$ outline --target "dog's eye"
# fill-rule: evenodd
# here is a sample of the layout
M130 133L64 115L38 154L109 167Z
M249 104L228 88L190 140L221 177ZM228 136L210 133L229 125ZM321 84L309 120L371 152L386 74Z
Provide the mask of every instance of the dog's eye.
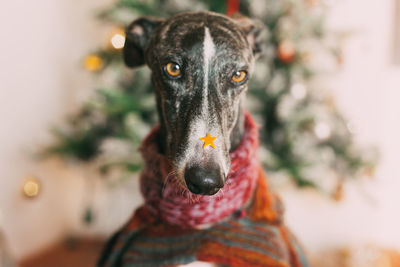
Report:
M165 66L165 70L168 75L172 78L179 78L181 75L181 68L179 64L172 62L170 62Z
M246 81L247 77L247 72L245 71L238 71L234 73L231 80L232 80L232 82L236 84L240 84Z

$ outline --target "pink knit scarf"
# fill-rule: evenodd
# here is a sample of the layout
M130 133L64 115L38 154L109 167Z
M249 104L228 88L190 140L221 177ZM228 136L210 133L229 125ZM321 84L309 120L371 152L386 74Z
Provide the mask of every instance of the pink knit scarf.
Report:
M144 206L154 217L173 225L178 225L184 228L204 228L214 223L229 217L232 213L239 210L249 202L255 187L259 169L259 163L257 154L258 144L258 127L251 117L249 113L245 111L245 131L244 136L239 145L234 151L230 153L231 165L226 181L225 186L215 195L211 196L195 195L178 183L177 178L170 175L172 170L170 160L158 152L157 140L156 140L159 129L157 125L144 140L140 149L145 162L145 167L140 177L141 191L145 200Z

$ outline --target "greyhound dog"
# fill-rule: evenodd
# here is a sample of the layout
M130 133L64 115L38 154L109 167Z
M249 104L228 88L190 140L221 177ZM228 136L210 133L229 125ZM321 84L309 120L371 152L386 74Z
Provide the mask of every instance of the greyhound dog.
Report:
M230 155L240 144L245 133L245 112L243 108L244 95L248 88L248 82L252 74L255 60L261 52L259 36L263 26L243 16L237 15L230 18L211 12L181 13L169 19L146 17L138 18L128 26L123 54L126 65L130 67L137 67L147 63L152 72L152 81L155 91L159 123L156 140L159 153L165 155L172 163L172 168L178 183L195 195L203 195L210 196L218 193L224 186L231 167ZM201 141L206 134L213 138L212 146L206 146ZM261 266L307 266L294 263L289 259L287 265L270 265L266 264ZM291 250L287 255L295 253ZM122 266L116 264L108 266Z

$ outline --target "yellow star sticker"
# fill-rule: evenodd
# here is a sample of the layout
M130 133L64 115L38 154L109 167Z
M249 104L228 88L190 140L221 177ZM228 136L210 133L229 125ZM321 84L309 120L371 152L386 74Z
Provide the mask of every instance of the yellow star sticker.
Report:
M204 141L204 143L203 148L207 147L209 145L213 147L214 149L215 147L215 146L213 142L217 137L212 137L208 132L207 135L204 137L200 138L200 140Z

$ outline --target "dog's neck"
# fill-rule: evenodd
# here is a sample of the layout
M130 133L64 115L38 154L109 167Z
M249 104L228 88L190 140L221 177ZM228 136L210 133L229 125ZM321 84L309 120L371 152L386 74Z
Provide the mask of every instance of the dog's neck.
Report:
M230 142L231 146L230 148L230 152L234 150L240 143L243 137L245 128L244 125L245 119L243 111L243 109L241 101L240 101L238 110L239 110L237 117L235 118L236 122L230 136ZM158 136L158 149L160 153L165 154L166 152L166 144L167 140L166 139L167 135L165 121L164 121L162 116L161 115L161 109L160 104L161 106L160 100L159 102L157 98L157 106L160 129Z

